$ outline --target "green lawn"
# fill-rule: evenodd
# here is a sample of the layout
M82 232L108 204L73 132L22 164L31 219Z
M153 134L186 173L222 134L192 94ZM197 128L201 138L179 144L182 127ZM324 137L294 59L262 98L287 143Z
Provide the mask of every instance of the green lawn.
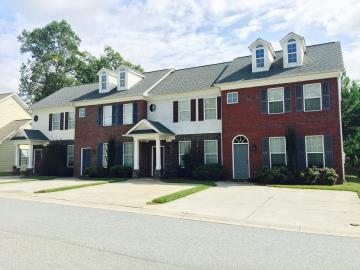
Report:
M328 186L326 185L267 185L272 187L287 188L291 188L310 189L326 190L345 191L350 191L357 192L357 193L360 199L360 178L354 175L348 175L345 177L347 182L343 184L339 185Z
M48 189L40 190L33 193L47 193L63 191L68 190L75 189L92 186L100 185L109 183L109 181L100 181L102 182L98 182L83 184L76 185L61 187Z
M13 174L10 172L0 172L0 176L10 176Z
M179 183L194 184L207 185L212 186L216 186L216 185L214 181L205 181L192 179L184 178L177 178L173 179L160 179L160 181L167 183Z
M55 176L47 176L35 175L33 176L24 176L20 178L25 179L23 178L27 179L40 180L53 180L59 177Z
M207 182L206 185L203 181L200 185L187 189L183 190L173 193L163 196L154 199L150 202L147 203L149 204L161 204L173 201L184 197L210 188L215 186L217 185L213 182ZM175 182L173 181L165 181L161 180L164 182L171 183L196 183L193 181L190 182L190 179L188 182L180 181Z
M7 184L16 183L29 182L36 181L38 180L34 180L28 179L30 180L22 180L8 181L0 181L0 184Z

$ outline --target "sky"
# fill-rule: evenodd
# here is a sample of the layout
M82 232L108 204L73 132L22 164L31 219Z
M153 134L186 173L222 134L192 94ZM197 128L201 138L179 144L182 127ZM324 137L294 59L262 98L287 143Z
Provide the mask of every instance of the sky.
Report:
M248 46L259 37L271 42L275 50L280 49L279 41L288 33L292 31L304 37L307 45L337 41L341 42L346 71L354 79L360 79L360 1L346 0L309 1L263 0L240 1L216 0L159 0L149 1L141 0L133 1L111 0L0 0L0 92L17 92L19 83L19 69L26 56L20 54L17 37L23 29L29 30L44 26L54 20L66 19L81 39L81 49L99 57L106 45L111 46L134 64L139 64L147 71L165 68L182 68L228 61L239 56L249 55Z

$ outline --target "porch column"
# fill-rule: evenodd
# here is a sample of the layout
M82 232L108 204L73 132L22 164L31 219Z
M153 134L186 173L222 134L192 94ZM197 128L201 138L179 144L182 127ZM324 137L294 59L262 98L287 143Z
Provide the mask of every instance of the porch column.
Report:
M139 167L139 140L137 138L133 138L134 156L134 160L133 173L132 177L135 178L139 178L140 174Z
M21 145L17 144L15 146L15 166L18 168L20 164L19 160L19 156L20 146Z
M159 178L161 175L161 152L160 141L160 137L157 137L156 140L156 163L154 177Z
M33 167L33 144L31 143L29 143L28 156L28 169L32 169Z

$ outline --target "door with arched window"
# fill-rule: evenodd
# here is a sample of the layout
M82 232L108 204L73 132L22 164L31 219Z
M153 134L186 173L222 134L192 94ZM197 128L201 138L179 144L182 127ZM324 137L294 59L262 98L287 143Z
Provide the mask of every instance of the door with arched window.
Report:
M249 177L249 142L246 136L240 135L234 138L232 143L233 157L233 178L242 180L250 178Z

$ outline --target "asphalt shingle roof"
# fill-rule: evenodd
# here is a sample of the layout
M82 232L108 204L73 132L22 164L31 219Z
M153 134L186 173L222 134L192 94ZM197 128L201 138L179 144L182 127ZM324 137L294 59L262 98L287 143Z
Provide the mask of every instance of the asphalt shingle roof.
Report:
M24 131L26 135L27 138L31 140L43 140L48 141L49 139L48 137L43 134L40 130L24 129Z
M291 68L283 68L283 62L282 51L276 51L276 58L269 71L259 72L252 73L251 60L251 56L240 57L234 59L218 80L217 83L223 83L258 79L269 78L277 78L323 72L338 71L343 71L344 67L341 49L340 42L333 42L329 43L308 46L304 57L304 61L302 66Z
M175 134L172 131L165 126L159 122L154 121L150 120L146 120L149 122L159 131L162 133L169 134Z
M117 98L136 96L142 95L145 92L155 84L168 73L172 70L170 69L165 69L163 70L154 71L150 72L146 72L142 75L146 76L139 82L129 89L127 90L119 91L115 88L107 93L99 93L98 88L98 83L96 88L88 93L84 95L74 99L73 101L78 101L97 100L102 101Z
M31 121L31 119L22 119L20 120L15 120L7 124L1 128L0 129L0 141L4 139L14 132L21 128L21 127L25 125Z

